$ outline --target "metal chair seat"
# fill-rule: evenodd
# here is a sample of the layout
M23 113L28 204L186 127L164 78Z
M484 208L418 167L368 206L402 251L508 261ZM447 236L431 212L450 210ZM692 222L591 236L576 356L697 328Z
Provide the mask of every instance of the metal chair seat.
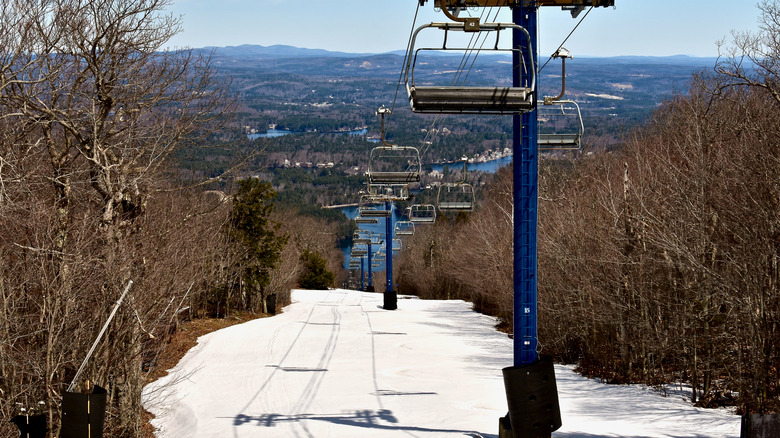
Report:
M579 149L581 137L579 133L572 133L570 134L538 134L538 144L540 147L554 149L556 148L561 149L566 148Z
M532 89L521 87L475 87L453 86L419 86L411 85L408 90L409 99L412 111L420 113L488 114L522 114L532 110L534 103Z
M367 172L370 184L397 184L401 183L405 184L420 181L420 173L416 171L401 172L395 171L396 172L388 171L389 172L381 171L373 171L368 173Z
M371 210L367 209L365 210L361 210L360 213L361 216L367 218L383 218L390 217L392 211L388 210Z
M473 203L469 202L439 202L438 206L440 210L449 211L469 211L473 210Z

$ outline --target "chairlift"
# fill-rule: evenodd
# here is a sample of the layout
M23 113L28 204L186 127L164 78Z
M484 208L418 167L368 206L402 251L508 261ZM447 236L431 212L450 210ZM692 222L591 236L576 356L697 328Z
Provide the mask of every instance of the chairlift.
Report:
M560 95L553 97L546 96L543 100L544 105L538 109L538 150L579 150L584 129L580 108L578 104L571 100L562 100L566 87L566 60L573 57L567 49L561 47L551 56L556 59L561 59L562 70L561 79L562 84Z
M475 193L472 185L464 182L456 183L445 183L439 186L437 201L438 210L442 213L450 213L469 212L473 211L475 203Z
M404 185L396 184L371 184L369 181L368 188L368 194L371 198L373 200L377 202L386 202L405 201L409 199L409 195L408 184Z
M550 151L559 150L577 150L581 149L581 142L584 131L584 126L579 106L576 102L569 100L558 100L538 108L538 144L539 150L546 150Z
M444 183L439 186L437 197L437 206L440 213L452 213L469 212L473 211L475 203L475 195L473 186L466 182L467 172L467 159L464 155L461 160L463 161L462 179L458 182L452 183Z
M372 238L374 234L371 230L363 229L356 229L353 233L353 241L360 239L366 239L359 244L364 245L370 243Z
M408 209L408 213L409 221L413 223L426 224L435 223L436 217L436 209L434 205L430 204L412 204Z
M522 114L533 110L536 73L530 42L531 38L527 30L523 27L513 23L481 23L475 27L462 22L453 23L432 23L421 26L413 33L404 73L404 79L412 112L423 113L479 114ZM523 64L520 68L523 73L520 86L502 87L455 84L439 85L423 85L415 81L415 66L423 63L418 60L420 52L435 51L439 52L452 51L471 54L485 52L518 54ZM450 31L459 32L495 32L495 43L493 47L484 48L464 47L447 47L447 41ZM414 47L419 33L427 29L438 29L444 31L444 43L438 47ZM499 37L502 31L515 29L525 34L527 47L499 48Z
M392 241L392 251L401 251L402 247L402 240L399 238L394 238Z
M360 217L369 218L386 218L391 216L391 209L385 209L383 203L369 196L363 195L360 199L358 212Z
M356 217L355 220L356 224L375 224L379 223L377 218L372 218Z
M410 221L399 221L395 223L394 231L396 236L407 236L414 235L414 223Z
M421 162L419 150L414 147L406 146L388 145L373 148L370 154L367 175L369 181L369 185L408 186L409 184L419 182L421 173Z

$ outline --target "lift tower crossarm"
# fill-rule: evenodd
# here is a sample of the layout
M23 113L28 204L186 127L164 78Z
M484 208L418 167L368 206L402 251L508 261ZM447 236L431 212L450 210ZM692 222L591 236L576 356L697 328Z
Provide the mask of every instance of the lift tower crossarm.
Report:
M468 7L514 7L521 6L529 0L434 0L435 7L442 7L442 3L449 9ZM598 7L607 7L614 6L614 0L536 0L536 6L585 7L589 6ZM428 0L419 0L420 5L424 5Z

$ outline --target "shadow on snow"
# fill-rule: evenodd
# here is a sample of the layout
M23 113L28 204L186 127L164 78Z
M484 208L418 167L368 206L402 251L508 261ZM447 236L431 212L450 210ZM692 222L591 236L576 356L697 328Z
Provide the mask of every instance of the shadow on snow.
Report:
M442 429L400 425L398 420L391 410L384 409L378 410L359 410L343 414L323 414L319 415L311 414L287 415L270 413L254 416L240 414L234 417L234 426L240 426L253 423L260 427L275 427L278 423L289 422L314 421L322 421L340 425L372 429L435 433L461 433L466 436L488 438L498 438L497 435L483 434L470 430L448 429Z

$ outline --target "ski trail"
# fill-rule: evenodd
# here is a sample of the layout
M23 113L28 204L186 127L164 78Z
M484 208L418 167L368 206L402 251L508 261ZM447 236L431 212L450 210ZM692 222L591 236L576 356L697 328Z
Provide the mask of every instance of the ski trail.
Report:
M279 361L279 364L283 363L294 349L302 335L318 306L313 305L305 320L297 334L290 344L285 353ZM239 415L246 413L248 409L273 380L280 368L278 367L273 370L259 389L239 411ZM269 344L269 349L272 349L278 336L281 327L275 331ZM238 431L237 426L241 424L236 420L233 424L233 437L238 438ZM330 295L329 292L321 301L326 301Z
M277 316L250 321L201 337L169 375L144 387L144 404L156 417L153 421L158 438L274 437L285 438L396 438L400 436L419 438L497 438L497 420L506 413L506 398L500 369L512 364L512 340L494 329L495 319L473 312L468 302L402 299L396 312L381 310L382 294L340 290L324 291L294 290L293 303ZM677 396L660 397L652 389L628 385L607 385L578 376L571 367L555 366L564 427L552 436L602 438L620 436L633 438L696 437L712 436L738 438L740 418L725 411L697 409Z

